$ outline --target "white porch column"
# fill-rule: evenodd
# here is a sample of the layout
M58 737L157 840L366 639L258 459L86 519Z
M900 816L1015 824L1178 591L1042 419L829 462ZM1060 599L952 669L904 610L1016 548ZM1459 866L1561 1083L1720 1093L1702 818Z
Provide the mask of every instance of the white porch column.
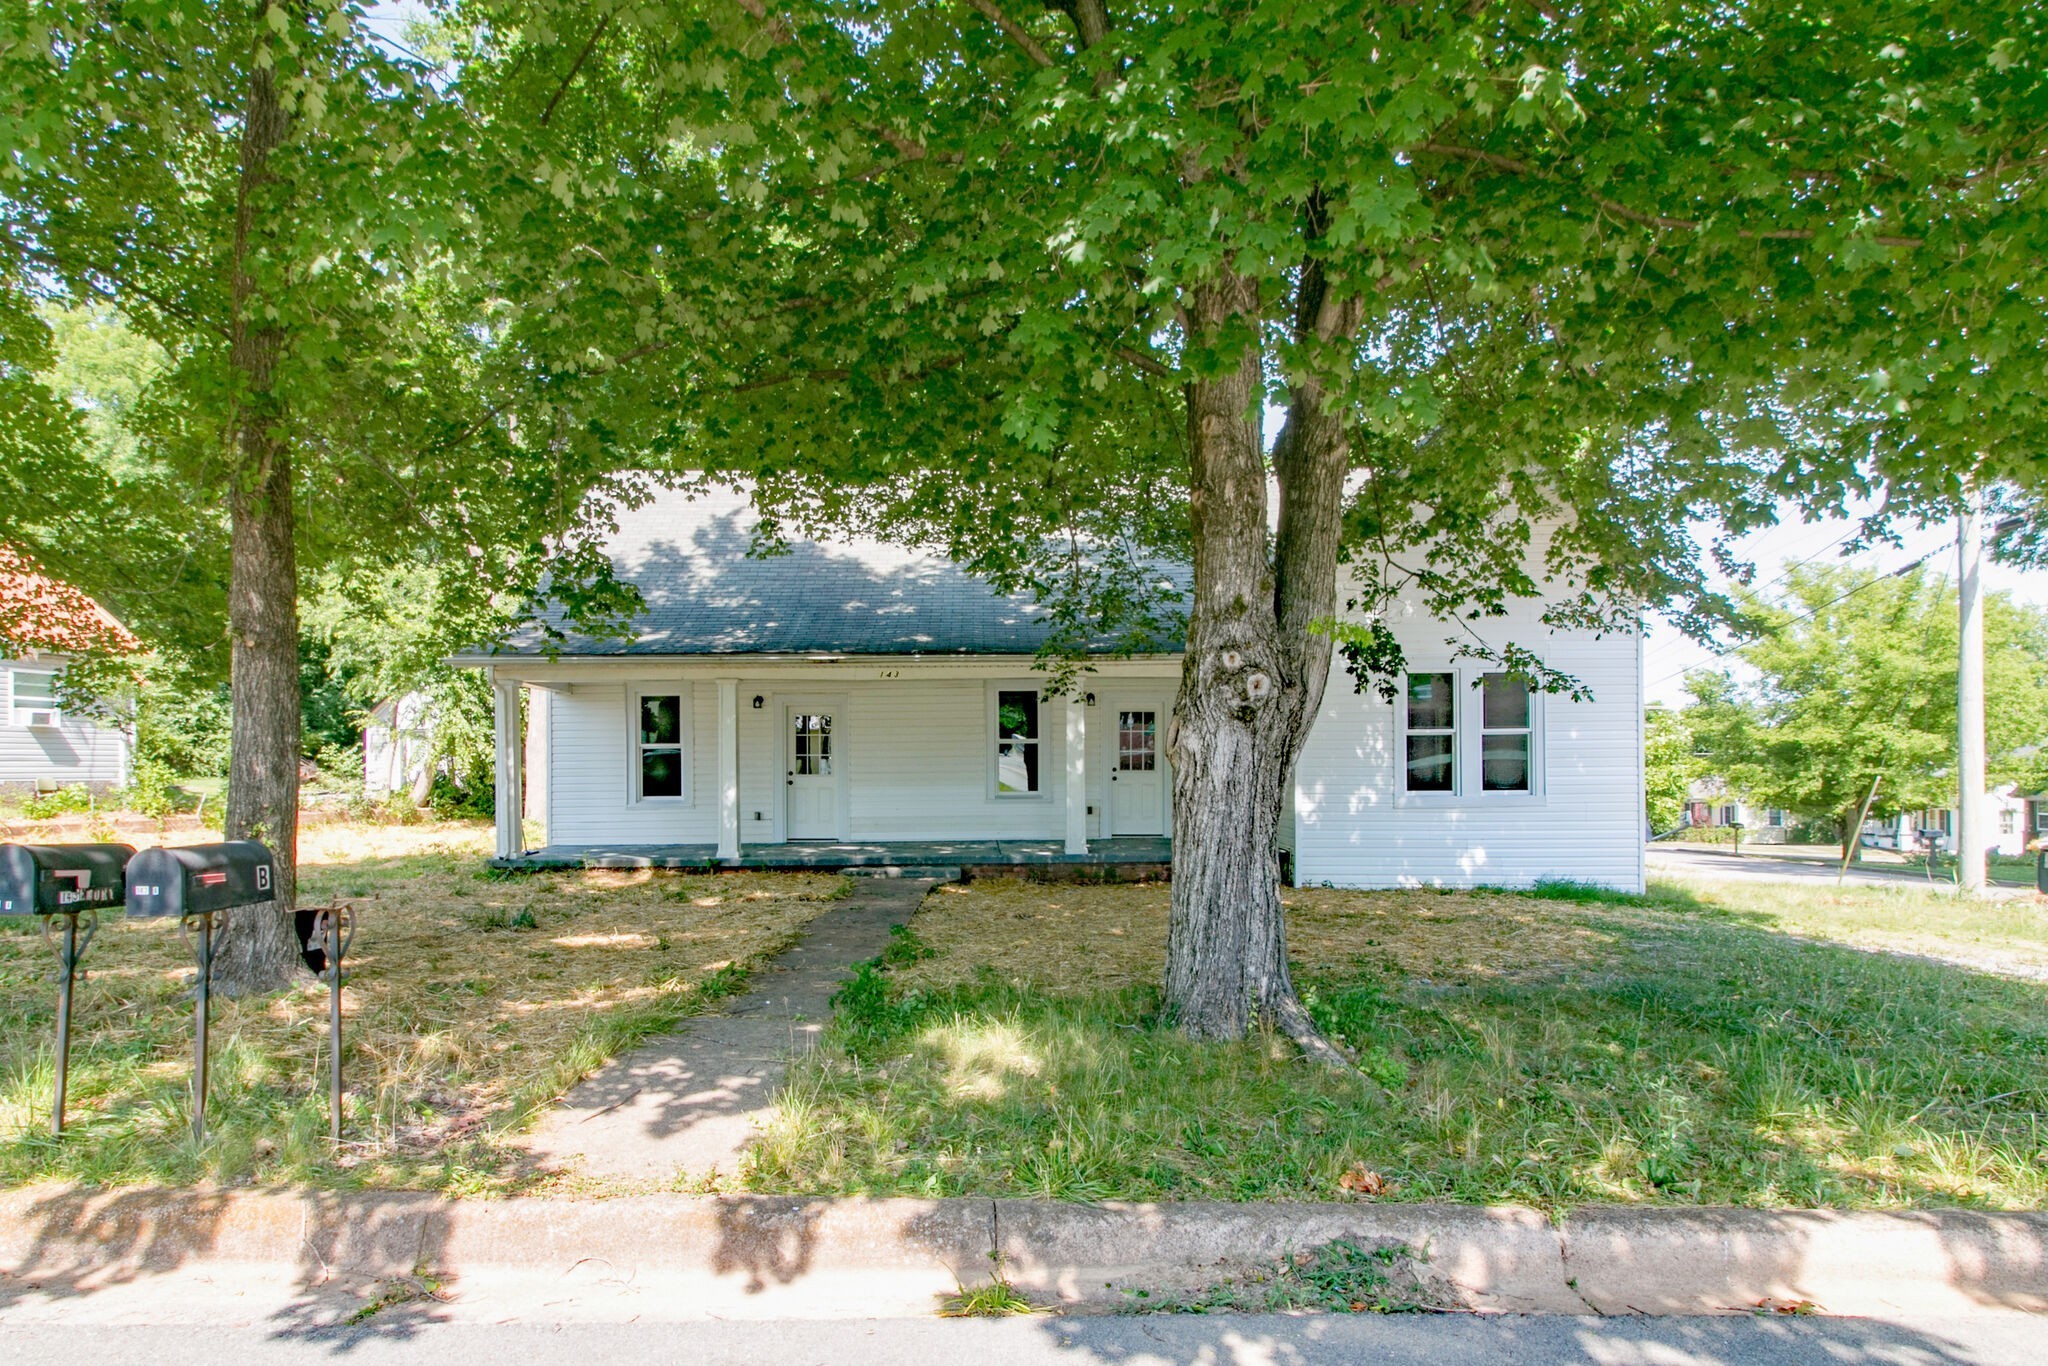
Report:
M1066 703L1065 771L1065 852L1070 855L1084 855L1088 852L1086 772L1086 694L1076 693Z
M517 681L500 677L494 672L492 678L494 696L496 851L498 858L514 857L524 849L523 823L522 724L523 689Z
M718 836L717 857L722 860L737 860L741 854L740 841L737 679L721 678L716 681L718 701Z

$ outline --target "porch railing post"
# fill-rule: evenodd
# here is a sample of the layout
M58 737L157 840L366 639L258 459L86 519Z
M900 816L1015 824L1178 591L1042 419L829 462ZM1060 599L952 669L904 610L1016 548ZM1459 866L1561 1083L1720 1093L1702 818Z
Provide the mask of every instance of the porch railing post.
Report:
M521 719L523 697L520 682L493 674L496 773L495 794L496 853L499 858L514 858L523 851L523 743Z
M717 856L720 860L735 861L741 856L740 840L737 679L722 678L717 680L718 716L717 768L718 776L718 833Z
M1069 855L1086 855L1088 851L1086 758L1086 701L1084 695L1078 693L1069 698L1066 706L1065 767L1065 853Z

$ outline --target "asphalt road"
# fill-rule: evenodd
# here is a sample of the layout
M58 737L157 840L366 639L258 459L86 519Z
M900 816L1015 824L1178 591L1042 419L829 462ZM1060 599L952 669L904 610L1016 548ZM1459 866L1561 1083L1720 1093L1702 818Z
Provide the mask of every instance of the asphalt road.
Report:
M1835 885L1837 865L1833 861L1751 852L1736 857L1733 853L1652 844L1647 847L1647 866L1650 874L1732 881ZM1844 880L1854 886L1911 886L1953 889L1953 884L1928 879L1922 870L1909 868L1879 869L1865 866L1851 869ZM2002 885L1991 888L1987 894L1996 897L2027 896L2031 888Z
M295 1335L257 1329L61 1326L0 1329L0 1360L15 1366L99 1366L144 1361L154 1366L336 1362L359 1366L612 1366L626 1362L686 1362L691 1366L762 1362L793 1366L815 1363L1006 1366L1042 1363L1075 1366L1321 1366L1325 1363L1469 1363L1474 1366L1585 1362L1606 1366L1773 1366L1777 1364L2037 1366L2048 1356L2048 1321L2009 1314L1915 1324L1831 1318L1573 1318L1370 1315L1282 1317L1167 1316L1057 1319L709 1322L548 1327L397 1325Z

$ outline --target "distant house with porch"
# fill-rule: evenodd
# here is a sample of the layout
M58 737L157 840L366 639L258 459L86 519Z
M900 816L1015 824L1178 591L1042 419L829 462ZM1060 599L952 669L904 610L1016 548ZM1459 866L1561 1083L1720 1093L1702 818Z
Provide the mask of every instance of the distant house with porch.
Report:
M1987 845L1991 853L2016 857L2023 855L2030 840L2048 832L2048 801L2041 795L2030 796L2011 783L1987 793L1984 807L1990 823ZM1865 821L1862 831L1864 845L1910 852L1924 852L1930 840L1940 852L1954 852L1956 836L1960 826L1960 812L1954 808L1933 808L1895 814Z
M134 745L128 729L65 706L60 683L67 664L79 654L95 651L130 652L138 647L135 638L97 603L77 589L47 577L16 551L0 546L0 792L52 791L79 784L99 791L125 786L130 780Z
M1069 695L1052 695L1034 662L1050 626L1029 598L1001 594L941 556L867 540L796 541L782 555L749 556L756 520L744 492L671 493L619 514L609 554L646 602L630 638L545 641L535 631L453 661L490 671L497 702L499 858L528 864L667 865L1164 861L1173 839L1169 732L1181 670L1180 653L1096 656ZM1549 631L1532 602L1506 618L1470 623L1493 640L1527 645L1592 688L1593 701L1535 694L1510 677L1452 657L1452 630L1410 608L1389 621L1408 652L1409 670L1390 705L1337 669L1296 771L1283 837L1296 882L1360 887L1514 885L1565 878L1636 890L1643 884L1640 635ZM544 828L542 844L527 848L526 822Z
M1759 843L1785 843L1789 838L1796 818L1787 810L1754 804L1735 792L1719 776L1708 776L1693 781L1689 787L1684 828L1700 830L1741 827L1743 839Z

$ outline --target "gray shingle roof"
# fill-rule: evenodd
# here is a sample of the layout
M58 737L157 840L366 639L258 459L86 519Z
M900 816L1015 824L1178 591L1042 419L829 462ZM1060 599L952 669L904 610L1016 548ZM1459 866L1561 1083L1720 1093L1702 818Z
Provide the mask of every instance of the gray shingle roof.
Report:
M943 556L859 538L791 542L787 553L749 556L757 519L746 493L722 489L696 492L664 491L639 508L618 511L618 531L608 546L616 575L637 587L645 600L631 639L570 636L559 648L566 655L622 656L754 654L1033 654L1049 635L1045 611L1027 595L1002 595ZM541 633L531 628L510 638L503 652L528 655L542 651ZM1185 583L1185 573L1165 570L1176 582Z

